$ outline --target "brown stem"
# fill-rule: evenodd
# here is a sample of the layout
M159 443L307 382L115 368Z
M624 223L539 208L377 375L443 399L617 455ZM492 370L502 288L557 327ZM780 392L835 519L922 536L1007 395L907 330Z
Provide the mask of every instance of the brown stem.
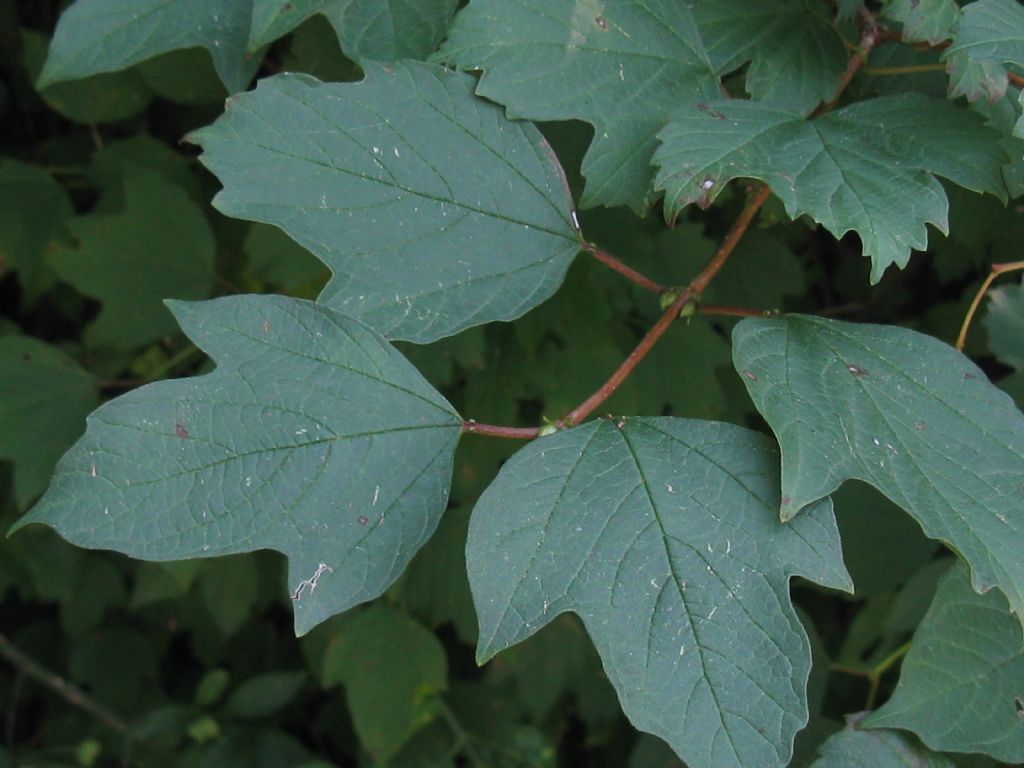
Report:
M1007 72L1007 75L1010 82L1016 86L1024 88L1024 76L1018 74L1013 72Z
M667 291L666 287L648 278L599 248L593 243L584 243L584 249L596 259L613 270L621 274L639 286L653 293L661 294Z
M129 726L115 714L84 692L80 688L47 669L21 651L9 641L4 634L0 632L0 655L7 659L15 668L46 686L63 698L69 703L87 712L117 732L130 738Z
M761 310L736 306L713 305L707 304L701 304L696 307L695 313L703 315L729 316L740 317L764 317L774 313L770 310Z
M976 293L966 314L955 345L957 350L962 352L965 345L966 337L974 316L982 299L995 279L1001 274L1013 271L1024 270L1024 261L992 264L990 272Z
M560 426L569 427L576 425L589 415L615 392L677 318L688 300L693 296L688 288L680 294L619 367L601 387L576 408L560 421Z
M689 293L688 298L702 294L707 286L723 266L748 228L754 217L767 200L770 194L770 190L767 185L760 185L752 195L722 242L719 248L699 274L691 282L684 293Z
M501 438L530 440L539 436L541 429L536 427L521 428L479 423L474 420L467 420L462 423L462 434L477 434Z
M859 44L856 50L850 57L835 94L829 102L823 105L813 113L812 117L816 117L833 109L841 96L857 73L866 62L871 51L880 40L881 34L875 18L870 12L864 11L862 15L864 30Z
M680 294L619 367L600 388L558 423L562 427L570 427L578 424L609 398L644 358L677 318L684 307L693 298L700 295L726 262L757 213L771 193L766 185L761 185L751 197L716 252L701 271Z

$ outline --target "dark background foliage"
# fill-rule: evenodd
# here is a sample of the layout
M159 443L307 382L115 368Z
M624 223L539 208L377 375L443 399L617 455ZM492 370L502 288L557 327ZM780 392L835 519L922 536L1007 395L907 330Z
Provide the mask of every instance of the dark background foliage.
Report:
M580 622L568 615L480 669L473 659L477 628L462 555L470 508L518 444L469 437L460 445L451 502L437 534L385 596L295 639L281 556L266 552L202 561L147 563L71 546L46 527L33 526L0 543L0 699L3 705L0 765L73 766L367 765L388 757L392 766L668 766L678 764L663 743L630 728ZM93 406L149 381L208 370L204 356L178 332L158 301L267 291L314 299L327 277L322 265L274 229L227 218L209 206L218 184L182 136L217 119L225 94L204 51L177 51L125 71L35 90L34 82L62 6L56 0L0 0L0 338L26 337L0 365L39 361L38 397L50 402L43 417L0 387L0 498L0 529L7 530L44 488L56 457L74 440ZM706 296L705 304L797 311L912 327L951 343L989 264L1018 258L1024 227L1019 208L949 186L951 236L931 231L929 248L872 287L856 235L838 240L802 219L792 223L774 198ZM561 416L597 388L662 313L656 300L593 260L578 257L556 298L516 321L478 327L427 346L398 345L460 412L487 423L530 424ZM905 514L867 486L848 483L835 497L844 550L858 593L848 597L797 580L791 591L812 641L811 725L798 739L794 765L808 765L815 748L850 713L874 707L891 695L903 650L952 558ZM766 430L731 365L731 317L700 314L675 326L601 411L714 419ZM665 285L683 285L700 269L743 205L744 186L734 183L708 211L689 209L668 229L658 208L643 218L624 207L581 210L581 228L600 246ZM343 82L362 78L323 18L315 17L269 47L258 76L289 69ZM594 131L582 121L540 124L567 171L576 200L582 191L580 164ZM897 79L943 97L947 84L942 71L896 77L863 75L850 88L856 98L886 93ZM986 329L977 324L966 351L1021 402L1021 377L989 351ZM74 688L55 691L38 682L16 649ZM148 255L133 269L109 255L117 250ZM881 67L898 55L883 45L871 61ZM743 89L742 71L727 83L735 93Z

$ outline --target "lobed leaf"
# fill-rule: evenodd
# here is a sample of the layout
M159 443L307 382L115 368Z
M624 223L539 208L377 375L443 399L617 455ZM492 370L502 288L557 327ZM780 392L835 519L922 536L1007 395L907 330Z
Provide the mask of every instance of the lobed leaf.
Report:
M163 53L183 48L203 47L210 53L215 70L230 93L244 90L260 65L261 56L250 56L246 52L252 9L251 1L218 0L79 0L66 9L59 18L46 63L37 84L40 89L56 83L122 70Z
M789 578L797 573L823 584L850 590L829 501L792 525L782 525L775 517L777 456L768 438L727 424L663 418L594 422L540 439L526 446L504 465L473 511L467 547L467 567L481 626L477 656L481 662L528 637L563 612L573 611L582 618L627 715L637 727L666 739L685 762L700 766L786 765L795 733L807 722L806 686L810 665L808 640L788 596Z
M744 319L733 331L734 362L756 406L768 422L779 441L782 453L782 520L792 519L804 506L833 492L846 479L859 479L874 486L916 519L928 536L946 542L970 564L975 588L982 593L995 586L1008 597L1011 609L1024 621L1024 484L1024 417L1009 397L990 384L983 373L962 354L930 336L895 327L856 324L797 315L779 319Z
M750 62L745 74L745 88L755 99L806 114L835 94L847 64L847 55L842 39L830 17L830 8L820 0L700 0L692 4L702 38L716 73L726 74Z
M1008 86L1007 63L1024 68L1024 8L1015 0L976 0L965 5L950 46L944 52L942 58L947 61L950 78L950 93L951 97L964 96L973 101L985 95L991 102L1005 95Z
M746 177L764 180L782 201L791 217L807 214L838 237L854 230L861 238L864 253L872 258L871 282L876 283L890 264L906 266L912 248L922 250L927 246L926 222L947 233L948 200L935 175L939 175L971 190L988 192L1005 201L1006 191L1000 172L1006 156L997 143L998 133L983 126L981 118L950 103L913 92L861 101L811 121L790 110L755 102L731 100L686 104L658 135L662 143L652 161L660 167L654 186L666 190L665 211L672 221L685 206L695 202L706 208L732 179Z
M343 53L355 61L393 62L405 58L422 59L435 50L445 35L458 4L456 0L312 0L252 0L252 21L247 49L254 52L286 34L314 15L321 14L336 32Z
M204 148L203 161L225 185L213 203L227 215L275 224L326 263L335 274L318 301L365 322L389 338L428 342L476 324L516 318L554 293L580 245L565 177L548 144L532 125L507 120L498 108L473 96L474 78L422 63L404 62L388 68L368 63L364 82L328 85L303 75L282 75L261 81L256 90L230 100L225 116L190 137Z
M48 492L16 527L45 522L78 547L113 549L145 560L170 560L221 555L269 547L287 555L297 630L300 634L334 614L381 594L397 577L434 530L446 502L461 420L448 403L392 348L373 331L324 307L284 297L239 296L198 303L169 303L186 334L219 364L215 372L201 377L153 383L107 403L90 416L86 433L60 462Z
M1024 763L1024 728L1021 724L1021 713L1024 708L1024 659L1021 627L1008 611L1006 600L998 592L979 595L972 590L967 568L958 565L943 576L929 610L914 635L913 642L902 664L899 682L890 700L862 721L863 728L895 728L913 731L931 750L982 753L1009 764Z
M582 207L628 205L642 213L653 203L651 157L656 146L655 136L678 104L720 93L713 68L689 4L663 0L627 0L615 3L538 0L510 3L503 0L472 0L457 16L447 39L436 58L456 68L484 71L476 93L506 106L510 116L539 120L580 119L594 125L594 139L583 161L582 171L587 180L581 203Z

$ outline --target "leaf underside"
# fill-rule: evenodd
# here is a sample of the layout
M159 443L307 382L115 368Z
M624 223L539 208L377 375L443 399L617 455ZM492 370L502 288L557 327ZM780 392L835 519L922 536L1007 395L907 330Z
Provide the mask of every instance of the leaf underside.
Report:
M995 586L1007 596L1011 609L1024 621L1024 433L1024 417L1007 395L991 385L982 371L960 353L932 337L896 327L865 325L795 315L780 319L745 319L733 330L734 362L756 406L777 436L782 452L782 519L790 519L806 505L831 493L849 478L870 483L913 516L928 536L946 542L970 564L975 588L981 593Z
M936 174L972 190L986 192L1007 199L1000 168L1006 159L996 132L983 126L981 118L948 102L913 92L862 101L810 121L794 111L756 102L729 100L685 104L659 135L662 144L652 160L660 168L654 185L666 191L665 212L671 221L691 202L706 208L732 179L748 177L765 181L793 218L807 214L838 237L852 230L860 236L864 254L872 258L871 280L876 283L890 264L905 266L913 249L924 250L927 245L927 222L947 233L948 201Z
M462 425L456 413L393 348L367 327L310 302L280 297L237 296L199 303L169 303L186 334L217 361L217 370L202 377L153 383L107 403L89 417L87 431L59 463L48 492L18 525L45 522L77 546L115 550L146 560L174 560L275 548L288 557L296 627L300 634L326 618L382 593L397 577L434 530L447 501L455 445Z
M532 125L506 119L499 108L473 96L474 78L427 64L404 62L389 68L366 64L366 79L360 83L324 84L304 75L283 75L262 80L256 90L230 100L225 116L190 137L204 148L203 161L225 184L213 203L228 215L277 225L328 265L334 274L318 302L361 320L389 338L426 343L481 323L517 317L555 293L581 243L572 218L572 203L563 173L547 142Z
M699 766L786 765L795 733L807 720L805 688L811 662L807 638L788 597L788 578L797 573L823 584L850 590L830 502L823 502L808 516L783 526L776 517L778 456L768 438L728 424L665 418L594 422L535 441L516 453L481 497L471 518L466 561L480 623L479 660L484 660L531 635L561 613L572 610L583 619L627 716L637 727L665 738L685 761Z

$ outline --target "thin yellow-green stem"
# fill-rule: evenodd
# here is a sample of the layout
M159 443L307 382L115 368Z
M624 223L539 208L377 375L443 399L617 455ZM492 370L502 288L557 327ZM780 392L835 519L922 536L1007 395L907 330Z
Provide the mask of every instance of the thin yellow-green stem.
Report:
M982 299L995 279L1000 275L1014 271L1024 270L1024 261L993 264L989 274L975 295L963 321L955 346L958 351L963 351L970 326Z
M891 76L945 71L946 67L944 63L883 67L866 67L862 69L863 74Z
M868 695L866 701L866 710L873 710L875 706L880 685L881 679L887 671L906 655L911 646L911 642L907 641L872 668L867 676L870 682Z

